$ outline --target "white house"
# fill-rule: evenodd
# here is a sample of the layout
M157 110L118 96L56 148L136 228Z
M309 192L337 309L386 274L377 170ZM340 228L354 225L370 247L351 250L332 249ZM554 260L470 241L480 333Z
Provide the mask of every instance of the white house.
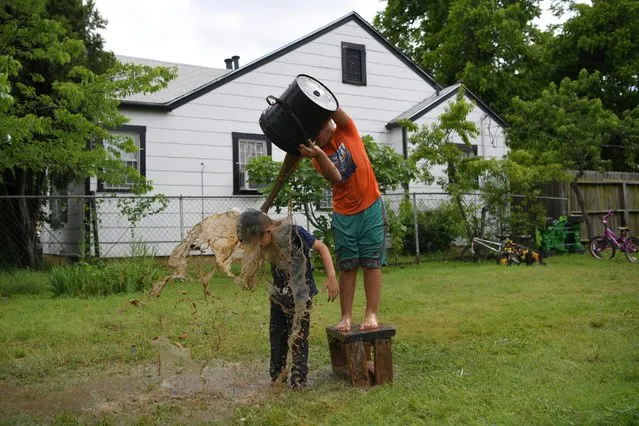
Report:
M149 95L135 95L121 100L121 110L131 121L119 133L130 135L140 145L140 152L125 159L153 182L155 192L170 196L228 197L225 201L201 203L204 215L234 207L233 197L255 196L257 191L250 187L244 168L250 157L269 154L276 160L282 160L285 154L264 136L258 123L260 115L267 106L265 98L270 95L280 96L298 74L308 74L323 82L336 96L340 104L353 118L361 135L371 135L377 143L390 145L399 152L407 153L407 136L396 120L407 118L419 124L435 121L455 95L460 85L443 88L357 14L353 12L245 66L239 66L237 56L226 61L225 68L217 69L120 56L120 61L154 65L177 66L178 76L165 90ZM504 121L468 90L465 95L477 105L470 116L481 130L470 151L474 155L497 157L505 155ZM192 215L176 227L176 206L173 202L163 214L143 220L139 226L142 239L150 234L142 229L155 229L155 236L145 239L156 241L159 235L173 247L190 226L200 220L200 215ZM97 194L126 193L126 187L114 187L92 180L85 189ZM127 229L120 219L107 226L103 219L101 234L110 226L117 230ZM438 187L413 184L410 191L440 191ZM110 250L111 255L123 255L123 250ZM119 242L128 242L128 236L121 235Z

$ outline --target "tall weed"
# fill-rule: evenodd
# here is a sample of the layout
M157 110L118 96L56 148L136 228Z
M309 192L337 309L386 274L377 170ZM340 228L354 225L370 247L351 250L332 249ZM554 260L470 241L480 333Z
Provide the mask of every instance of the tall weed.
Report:
M99 264L93 264L82 262L73 265L53 268L50 277L50 287L54 296L90 297L95 296L104 296L112 294L133 293L151 288L153 282L160 278L164 273L153 258L140 257L138 258Z

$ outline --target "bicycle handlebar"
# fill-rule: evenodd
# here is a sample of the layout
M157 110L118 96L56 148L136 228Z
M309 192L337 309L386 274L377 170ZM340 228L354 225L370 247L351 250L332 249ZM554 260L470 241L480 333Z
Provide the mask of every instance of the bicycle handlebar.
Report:
M610 210L603 216L602 217L602 221L603 223L607 223L606 219L613 215L615 213L611 210Z

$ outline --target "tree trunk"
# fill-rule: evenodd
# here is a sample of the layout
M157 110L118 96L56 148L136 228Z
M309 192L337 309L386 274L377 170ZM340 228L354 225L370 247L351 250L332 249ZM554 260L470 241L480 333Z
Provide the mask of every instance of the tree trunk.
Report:
M592 239L595 235L594 234L594 230L592 222L588 213L587 207L583 198L583 195L579 186L577 180L570 182L571 188L575 194L582 213L583 218L586 224L586 228L588 237L588 240Z
M39 269L40 265L39 245L37 244L35 226L29 214L29 204L25 198L5 198L0 201L0 264L13 267L26 267L34 269Z
M459 195L454 195L455 202L458 208L463 222L466 230L469 241L471 241L474 237L472 227L469 222L462 199L463 196Z
M36 198L29 199L19 196L24 196L29 179L34 177L23 170L16 169L13 173L4 173L1 194L18 197L0 199L0 264L13 267L25 267L36 269L41 267L40 245L37 243L36 228L40 207L40 200Z

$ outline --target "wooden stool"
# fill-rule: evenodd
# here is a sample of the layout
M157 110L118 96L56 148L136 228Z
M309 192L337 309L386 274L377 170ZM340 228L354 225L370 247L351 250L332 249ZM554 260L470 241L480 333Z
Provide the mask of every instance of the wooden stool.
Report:
M359 330L359 324L353 324L351 330L347 332L337 331L334 326L326 328L333 372L345 375L354 386L365 386L378 385L393 381L393 372L391 339L396 333L395 327L380 324L378 328L371 330Z

